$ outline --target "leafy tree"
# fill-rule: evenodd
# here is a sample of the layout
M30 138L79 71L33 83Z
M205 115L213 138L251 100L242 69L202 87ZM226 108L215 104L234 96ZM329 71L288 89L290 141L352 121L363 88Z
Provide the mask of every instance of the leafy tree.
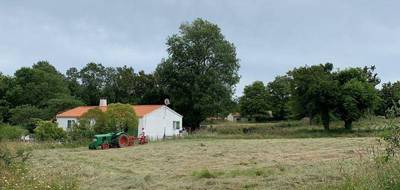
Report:
M289 116L289 101L291 92L290 89L290 78L286 76L277 76L274 81L268 83L267 88L269 96L268 97L268 101L271 107L272 112L274 117L274 119L279 120L287 119Z
M7 122L9 117L9 110L11 105L8 101L7 93L12 87L12 78L7 76L2 75L1 71L0 73L0 123L3 122Z
M63 96L65 97L61 97L48 100L45 105L46 108L45 109L46 117L44 118L48 119L53 118L57 113L73 108L84 105L85 104L81 101L74 98L70 96Z
M40 109L34 106L30 105L21 105L23 106L18 106L10 110L11 116L10 120L11 124L16 125L20 125L25 127L32 132L35 127L35 122L39 119L45 119L45 113Z
M110 132L107 127L107 120L106 115L102 110L98 108L93 108L95 109L91 109L82 116L79 121L79 125L83 128L85 128L88 130L92 130L96 132L97 133L105 133Z
M163 104L164 100L164 99L168 97L163 93L161 88L158 83L156 77L152 74L147 74L143 71L141 71L137 74L136 79L135 92L135 96L139 97L138 103L143 104Z
M43 141L50 140L62 140L66 139L67 136L65 131L61 128L58 127L57 124L53 123L49 121L40 121L38 122L37 123L37 127L34 131L36 136L36 139Z
M81 85L80 82L80 73L77 68L73 67L69 69L68 69L66 73L66 79L68 87L71 93L71 96L76 97L81 97L83 92L81 91L83 90Z
M158 66L155 73L156 77L166 96L170 97L173 108L184 115L184 124L195 130L205 118L222 112L231 101L234 87L239 81L239 77L238 73L239 65L234 45L225 39L217 25L202 19L197 19L190 23L181 24L179 34L175 34L169 37L166 43L168 47L167 51L169 56L165 59Z
M123 131L127 132L132 135L135 134L137 135L138 129L138 118L135 113L132 106L128 104L124 104L116 103L117 104L112 104L108 105L107 110L105 113L107 122L108 129L110 132L113 131Z
M244 94L240 99L240 107L241 113L242 115L251 118L255 118L257 122L258 121L266 120L268 117L271 106L269 105L268 98L268 91L266 86L260 81L255 81L253 84L249 85L244 88Z
M7 96L11 99L10 103L11 103L15 106L29 104L40 107L44 105L46 101L50 99L59 97L61 95L69 95L69 91L65 82L63 75L56 70L52 65L45 61L40 61L32 66L32 68L28 68L24 67L16 71L14 80L13 84L13 88L9 89Z
M81 69L79 75L81 80L82 86L82 93L80 96L85 103L89 105L97 105L100 98L102 97L104 88L106 83L106 74L107 72L105 67L101 64L92 63L88 63L85 67Z
M380 106L379 104L378 114L381 115L386 115L386 111L393 107L397 103L400 101L400 81L398 81L394 83L389 82L382 85L382 88L379 93L380 99L382 100Z
M337 104L336 99L338 95L338 82L334 78L332 73L333 65L334 64L328 63L324 64L296 68L288 73L288 76L291 77L291 90L292 94L291 99L291 105L292 111L296 117L301 117L308 116L312 118L317 115L320 115L322 120L323 125L326 130L329 130L330 117L330 113L335 109Z
M339 90L340 94L338 97L338 107L336 111L345 123L345 129L352 129L352 122L358 120L365 112L374 110L380 100L379 97L378 92L375 88L376 80L371 80L371 76L377 79L376 75L371 75L372 71L359 68L352 68L341 71L338 71L336 75L336 79L340 82L340 86Z

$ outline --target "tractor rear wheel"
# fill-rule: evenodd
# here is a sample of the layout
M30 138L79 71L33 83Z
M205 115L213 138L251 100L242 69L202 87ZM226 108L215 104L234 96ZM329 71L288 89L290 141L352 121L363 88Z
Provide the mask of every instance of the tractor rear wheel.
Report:
M129 143L129 137L127 135L123 134L124 135L120 135L118 138L118 146L121 148L127 147Z

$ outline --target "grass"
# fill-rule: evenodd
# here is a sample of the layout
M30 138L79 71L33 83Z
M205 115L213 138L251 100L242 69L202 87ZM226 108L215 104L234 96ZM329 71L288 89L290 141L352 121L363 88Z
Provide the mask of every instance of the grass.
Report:
M270 123L247 123L219 122L207 125L207 126L188 136L187 138L202 139L206 138L223 139L262 139L285 138L304 138L347 137L372 137L381 136L387 132L385 128L386 120L379 117L373 117L369 118L365 118L358 122L355 122L352 130L346 130L343 126L343 122L339 121L335 121L331 123L331 131L325 131L321 125L310 125L306 122L298 121L268 122Z
M173 141L166 141L128 148L92 151L85 147L75 148L41 149L33 151L33 158L30 163L33 170L45 171L50 175L69 175L80 179L79 186L83 189L292 189L307 188L310 184L316 186L328 183L335 183L345 180L340 171L343 166L350 168L359 157L368 153L365 148L375 145L377 142L375 138L316 138L314 139L254 139L250 140L242 139L185 139Z
M78 187L77 179L68 175L48 175L47 170L34 170L26 163L30 159L31 153L31 148L20 143L8 143L2 142L2 146L0 148L0 189L8 190L21 189L48 189L50 190L55 189L62 190L77 189Z

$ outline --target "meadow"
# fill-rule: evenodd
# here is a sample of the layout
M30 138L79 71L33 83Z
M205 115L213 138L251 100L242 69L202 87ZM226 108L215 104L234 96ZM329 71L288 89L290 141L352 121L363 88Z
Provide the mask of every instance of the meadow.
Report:
M29 149L31 154L26 163L29 172L13 180L21 186L8 185L6 189L14 189L18 187L37 189L385 189L395 189L399 186L400 174L399 161L396 157L389 162L381 162L383 153L385 147L381 137L387 132L386 127L388 121L382 118L366 118L354 124L353 131L343 131L341 122L333 122L331 131L327 132L317 125L310 125L301 121L290 121L271 123L230 123L222 122L209 124L197 132L183 138L153 142L143 145L119 149L99 150L89 150L86 146L70 144L65 145L51 142L39 143L24 143L12 141L2 141L2 145L10 147L23 147ZM13 179L7 176L0 180L0 186L6 184L3 179ZM9 173L14 173L12 168Z
M243 188L256 189L292 189L305 188L315 185L322 185L328 183L335 183L342 179L341 168L350 166L368 152L367 150L377 143L376 138L321 138L317 139L290 139L248 140L244 139L236 140L231 139L219 140L200 140L196 139L159 142L146 145L120 149L113 149L101 151L90 151L86 147L78 148L45 149L34 151L31 166L33 170L47 171L51 175L68 175L76 177L81 189L239 189Z

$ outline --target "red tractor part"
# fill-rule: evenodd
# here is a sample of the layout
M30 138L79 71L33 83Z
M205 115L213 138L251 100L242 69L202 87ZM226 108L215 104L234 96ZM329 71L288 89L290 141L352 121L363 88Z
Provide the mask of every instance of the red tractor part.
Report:
M139 137L139 144L143 145L144 144L148 143L148 141L146 137L146 136L143 135Z
M129 136L128 139L128 146L133 146L135 141L135 137L133 136Z
M102 150L109 149L109 147L110 149L109 144L101 144L101 148Z
M119 136L118 139L118 147L123 148L129 146L129 137L127 135L123 134Z

